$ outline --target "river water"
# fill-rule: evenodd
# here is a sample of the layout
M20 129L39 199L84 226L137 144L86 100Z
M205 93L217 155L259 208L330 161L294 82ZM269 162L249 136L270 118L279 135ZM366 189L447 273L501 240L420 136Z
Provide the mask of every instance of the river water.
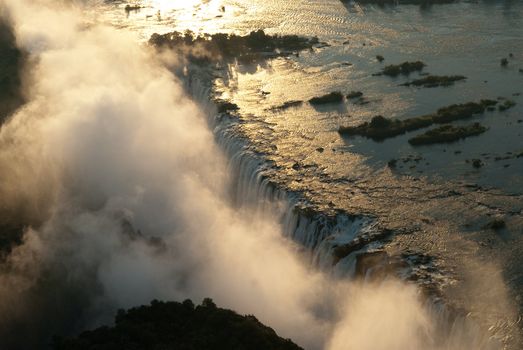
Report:
M336 216L339 212L370 220L380 227L398 233L378 247L391 255L420 254L430 256L434 265L427 283L435 284L450 303L477 315L486 314L490 326L504 328L504 321L497 304L505 291L487 287L493 278L502 281L508 288L509 299L514 308L522 308L523 277L523 158L515 156L523 151L523 67L523 1L465 1L452 4L428 6L404 5L383 7L338 1L232 0L187 1L147 0L135 2L144 8L125 12L125 2L101 3L93 12L93 18L136 33L139 40L146 41L151 34L190 30L196 33L222 32L243 34L260 29L272 34L295 34L317 37L326 44L292 57L273 59L258 65L228 65L213 82L212 95L231 100L240 107L238 118L223 127L229 137L246 142L243 146L258 159L249 165L256 178L246 170L241 178L250 187L264 179L283 191L294 195L319 215ZM378 114L401 119L427 114L451 104L485 99L507 98L515 101L517 106L504 112L497 111L472 118L489 128L485 134L450 144L414 147L406 141L416 132L378 142L359 137L341 138L336 129L341 125L356 125ZM428 64L423 71L438 75L465 75L467 79L450 87L420 88L398 86L410 79L372 75L388 64L419 60ZM369 104L358 104L348 100L340 104L314 107L306 103L299 107L276 112L269 109L291 100L304 100L337 90L344 92L362 91ZM504 220L505 226L495 231L487 226L495 219ZM481 159L485 166L478 169L471 166L471 159ZM386 165L390 159L398 159L398 164L393 170ZM508 67L500 66L501 58L509 58ZM376 55L384 55L384 63L377 62ZM231 140L219 142L227 149Z

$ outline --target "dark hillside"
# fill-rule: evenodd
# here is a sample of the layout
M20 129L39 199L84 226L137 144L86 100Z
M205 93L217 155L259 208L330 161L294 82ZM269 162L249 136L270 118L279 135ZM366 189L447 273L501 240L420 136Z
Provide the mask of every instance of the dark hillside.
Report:
M56 338L53 345L55 350L113 350L117 349L136 350L140 349L155 350L166 350L170 349L185 350L193 349L210 350L217 349L240 350L297 350L302 349L290 340L279 337L274 330L261 323L252 315L242 316L233 311L219 308L209 299L205 299L201 305L195 306L189 299L182 303L153 301L150 306L140 306L126 311L120 310L116 316L114 327L101 327L92 331L87 331L74 338L66 339Z
M7 116L20 106L23 101L21 91L21 80L20 75L22 67L23 57L23 53L17 48L14 34L10 25L6 19L0 17L0 123L4 121Z

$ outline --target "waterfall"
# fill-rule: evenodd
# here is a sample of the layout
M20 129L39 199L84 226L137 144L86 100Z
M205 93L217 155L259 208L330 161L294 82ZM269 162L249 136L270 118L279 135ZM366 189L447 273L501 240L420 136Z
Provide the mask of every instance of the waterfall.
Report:
M317 210L299 193L286 191L283 187L271 180L271 172L275 171L263 155L255 152L247 139L234 129L237 122L236 118L227 114L218 114L210 98L212 90L209 85L210 79L201 78L200 71L190 75L189 93L206 112L217 143L225 154L231 179L230 184L230 200L240 210L245 207L252 208L260 215L270 215L277 218L282 228L282 234L297 244L308 258L311 266L335 277L349 280L359 277L364 281L373 279L374 275L383 278L382 272L391 273L390 266L401 278L408 280L418 263L416 259L391 257L383 251L383 239L387 239L392 233L381 229L376 218L363 215L351 215L345 212L327 213ZM505 335L505 339L500 341L501 336L491 336L476 320L446 304L438 295L426 294L424 306L434 322L436 336L434 340L438 349L465 349L472 343L476 349L498 349L502 347L501 343L510 343L510 336ZM510 333L509 325L503 324L497 328L505 328L506 334Z
M271 164L265 160L263 155L255 152L247 140L234 131L235 119L229 115L216 113L216 109L209 97L212 90L209 84L209 72L198 69L187 76L186 87L189 93L207 113L209 125L213 129L216 141L226 155L231 180L230 199L238 209L245 207L254 208L259 215L269 215L277 218L281 225L283 235L298 244L309 257L312 266L340 277L354 277L358 255L364 252L373 252L379 250L383 244L378 240L384 236L375 218L362 215L356 216L341 212L333 214L317 211L303 197L300 193L289 192L270 179ZM338 247L353 244L355 249L339 259L335 257L335 251Z

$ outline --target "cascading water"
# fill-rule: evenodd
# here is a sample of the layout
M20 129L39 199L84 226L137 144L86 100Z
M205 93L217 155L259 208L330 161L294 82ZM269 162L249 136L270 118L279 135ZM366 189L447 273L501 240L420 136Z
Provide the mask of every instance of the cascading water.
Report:
M375 218L338 213L331 215L309 209L303 202L300 194L288 192L271 180L271 164L264 160L264 156L253 151L249 142L233 131L237 120L226 113L216 113L214 106L209 97L212 90L209 86L209 79L199 79L199 69L197 68L190 76L189 92L207 112L209 122L213 127L216 140L227 156L231 178L231 199L237 208L254 208L254 213L278 218L284 236L299 244L309 259L312 266L332 275L336 278L355 279L359 255L367 253L381 252L380 259L371 261L369 266L365 266L364 280L373 280L373 271L391 263L391 259L383 250L383 239L387 239L390 233L381 231ZM447 339L438 341L438 349L459 349L465 346L480 349L497 349L501 346L495 338L485 337L485 330L465 314L450 309L439 296L428 294L424 306L433 319L437 334L434 339ZM413 267L407 263L408 259L396 266L390 273L409 278L409 272ZM336 258L336 247L352 244L355 248L340 258ZM504 343L511 343L510 336L506 336ZM511 332L509 325L505 325L505 331Z
M201 74L209 75L195 67L195 71L189 74L186 86L191 96L207 111L210 126L213 127L216 140L227 156L229 173L231 178L231 197L234 204L239 209L247 207L262 216L271 216L277 218L281 225L283 235L300 244L310 255L312 265L341 276L354 277L356 257L360 253L380 248L381 244L379 239L371 239L360 247L334 263L334 249L341 245L349 244L360 236L371 237L380 237L380 231L375 219L362 216L354 217L341 213L330 215L308 209L299 194L287 192L271 180L270 173L270 164L263 160L263 156L252 151L247 141L242 139L233 132L234 118L229 115L216 113L210 98L211 91L209 79L202 78Z

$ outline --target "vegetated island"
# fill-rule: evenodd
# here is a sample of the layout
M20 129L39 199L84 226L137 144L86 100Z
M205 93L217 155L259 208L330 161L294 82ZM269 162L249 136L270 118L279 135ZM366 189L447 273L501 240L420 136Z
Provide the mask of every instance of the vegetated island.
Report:
M361 98L363 96L363 92L359 91L352 91L348 93L346 97L348 98L346 99L354 99Z
M309 103L313 105L317 105L333 103L340 103L342 102L344 97L342 93L338 91L336 91L325 95L317 97L312 97L314 98L309 99Z
M301 106L303 103L303 101L299 100L292 100L290 101L284 102L283 104L269 108L268 110L271 111L275 112L287 110L287 109Z
M515 101L506 99L498 106L498 110L501 111L505 111L517 105Z
M335 91L321 96L314 97L308 100L311 105L315 106L327 104L340 103L344 101L344 95L339 91ZM267 109L274 112L285 110L294 107L298 107L302 105L304 101L298 100L293 100L284 103L280 105ZM358 104L365 104L370 103L363 97L363 93L360 91L350 91L346 96L347 99L353 101Z
M455 84L455 82L465 80L467 77L459 75L445 76L441 76L429 75L419 79L417 79L400 85L403 86L412 86L429 88L440 87L447 87Z
M104 326L91 331L86 331L73 338L54 337L52 346L54 350L108 350L136 349L159 350L169 349L186 350L214 350L223 349L238 350L242 349L257 350L304 350L290 340L279 337L273 329L262 324L252 315L242 316L231 310L218 308L211 299L206 298L201 305L195 306L191 300L186 300L182 303L153 301L149 306L142 306L133 308L127 311L119 310L115 318L115 325L111 327Z
M497 105L498 101L485 99L480 101L479 103L473 102L462 104L457 104L441 108L436 113L402 120L396 119L389 119L379 115L372 118L370 122L365 122L358 126L340 126L338 132L342 135L350 136L355 135L363 136L378 141L397 136L407 132L416 130L430 126L434 124L443 124L472 117L474 115L483 113L488 108Z
M242 63L251 63L264 58L270 58L282 56L286 56L294 52L310 49L320 43L317 37L308 38L295 35L268 35L262 30L256 30L245 36L221 33L213 34L201 34L197 35L190 31L183 32L173 32L161 35L156 33L152 35L148 43L157 48L167 48L179 51L184 54L188 53L188 57L192 62L204 64L221 60L231 60L236 59Z
M472 136L480 135L488 129L479 123L475 123L464 126L455 126L448 124L442 126L428 131L420 135L414 137L408 140L409 143L414 146L423 145L427 145L439 143L448 143L453 142Z
M384 75L392 77L396 77L400 75L405 75L407 76L414 72L418 71L418 72L422 71L426 64L420 61L408 62L409 61L398 64L393 64L385 66L380 73L373 74L377 76Z
M144 6L136 4L127 4L124 9L126 12L137 11L138 11L145 7Z

